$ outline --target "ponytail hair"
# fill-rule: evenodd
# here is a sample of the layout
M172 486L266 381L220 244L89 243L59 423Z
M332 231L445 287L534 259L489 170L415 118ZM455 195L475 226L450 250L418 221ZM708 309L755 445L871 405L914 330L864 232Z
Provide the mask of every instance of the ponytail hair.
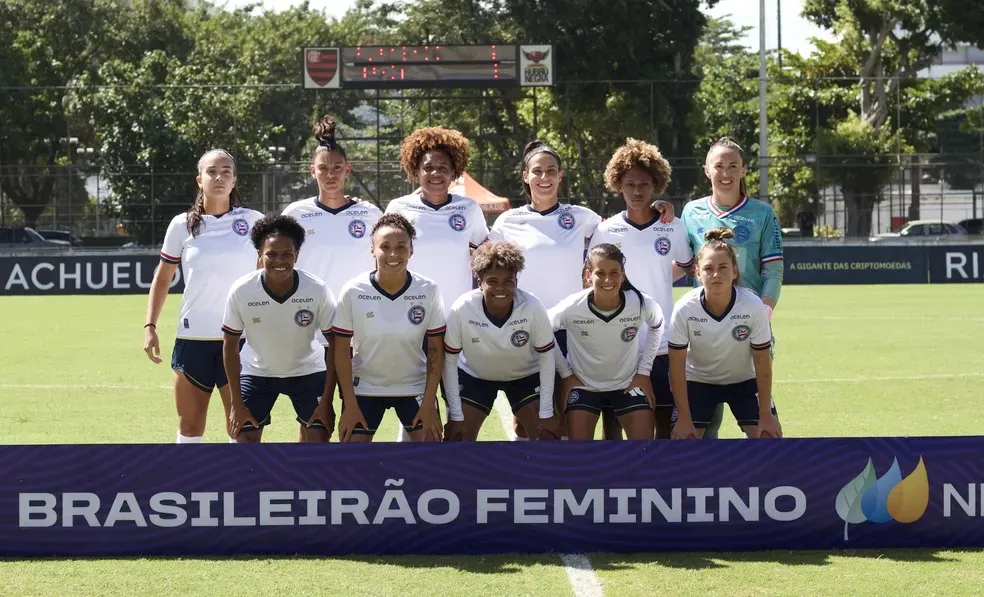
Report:
M724 147L735 151L739 154L743 168L747 163L746 155L740 144L733 138L729 136L725 136L720 138L711 145L708 152L709 153L718 147ZM747 185L744 177L743 176L739 182L739 190L742 197L747 196Z
M318 141L318 145L315 150L315 154L324 151L337 151L343 158L347 160L347 155L343 147L336 142L335 133L337 127L337 123L331 115L324 115L315 125L313 131L314 138Z
M603 259L610 259L618 262L622 268L624 274L626 258L620 248L613 244L609 243L601 243L591 248L588 252L585 264L585 269L589 270L592 262ZM626 275L623 275L623 280L619 289L624 293L632 291L638 296L641 306L644 302L641 292L631 283Z
M205 212L204 197L204 192L200 187L192 205L187 212L186 222L188 231L192 234L193 237L199 234ZM223 149L212 149L201 156L197 164L196 172L200 175L205 161L208 157L216 154L225 156L231 161L234 175L237 175L237 167L235 158L227 151ZM231 188L229 199L230 209L242 205L241 195L237 187Z
M729 228L723 226L710 229L705 232L704 237L706 242L698 251L695 259L695 263L699 263L702 257L706 254L718 251L724 251L728 253L731 259L735 274L734 284L740 286L741 284L740 273L736 250L732 244L725 242L727 239L734 238L734 232Z
M522 164L522 172L527 172L529 163L534 156L543 153L550 155L557 161L558 170L562 170L562 160L558 152L541 140L535 140L528 143L524 149ZM531 186L523 180L524 193L528 201L532 201Z

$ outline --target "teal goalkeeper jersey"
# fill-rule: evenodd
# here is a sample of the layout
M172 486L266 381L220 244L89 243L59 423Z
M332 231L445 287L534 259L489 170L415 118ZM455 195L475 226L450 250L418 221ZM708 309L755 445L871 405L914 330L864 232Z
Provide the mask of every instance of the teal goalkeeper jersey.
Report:
M694 254L705 244L704 234L707 230L721 226L729 228L734 232L734 238L726 240L737 248L741 285L752 290L761 296L766 285L764 265L775 262L781 265L783 258L783 249L781 231L776 215L769 204L756 199L744 198L730 210L723 211L713 204L709 196L686 203L681 216L687 230L688 239ZM778 281L782 279L781 266L778 270Z

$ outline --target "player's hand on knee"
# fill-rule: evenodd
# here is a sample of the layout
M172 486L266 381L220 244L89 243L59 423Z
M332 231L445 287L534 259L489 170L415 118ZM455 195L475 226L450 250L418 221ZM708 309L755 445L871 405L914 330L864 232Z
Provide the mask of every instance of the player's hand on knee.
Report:
M697 439L697 431L691 420L679 420L674 424L671 434L671 439L678 440Z
M329 401L322 400L310 419L307 422L307 426L310 427L319 421L323 424L327 434L327 439L330 439L334 431L336 419L335 412Z
M251 425L255 429L259 429L259 424L245 405L239 405L233 404L230 411L230 423L229 428L231 436L235 438L240 434L247 423Z
M758 430L760 438L764 438L777 439L782 437L782 430L778 420L770 411L767 415L760 415Z
M423 425L424 441L441 441L443 437L443 428L436 408L425 407L421 406L413 422L414 428L419 424Z
M344 408L338 423L339 442L346 442L350 441L354 431L359 425L368 431L368 426L360 409L356 406L351 408Z
M561 439L560 424L558 417L556 415L546 419L539 419L537 430L536 440L541 441L558 441Z
M157 364L161 364L159 339L155 329L152 325L145 328L144 350L150 360Z
M455 421L449 420L444 427L444 441L447 442L464 441L464 421Z

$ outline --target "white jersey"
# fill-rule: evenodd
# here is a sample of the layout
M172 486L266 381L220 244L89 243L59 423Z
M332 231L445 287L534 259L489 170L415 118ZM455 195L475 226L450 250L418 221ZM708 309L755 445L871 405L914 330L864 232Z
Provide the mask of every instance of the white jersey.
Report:
M168 225L161 250L161 261L172 264L180 264L185 287L179 311L176 338L195 340L222 340L223 310L230 288L242 276L257 269L258 257L249 235L255 222L262 218L263 214L245 207L236 207L221 215L203 215L198 235L193 237L187 226L187 212L175 216Z
M420 194L412 194L389 201L385 213L398 213L408 219L416 229L417 238L414 243L409 269L435 282L440 290L445 309L449 309L456 299L473 288L473 278L470 267L470 251L486 240L488 231L483 211L477 201L458 195L449 195L448 201L437 206L427 203Z
M630 290L622 292L622 305L611 314L600 313L593 304L593 289L585 289L568 297L548 312L554 330L567 329L568 363L559 358L557 368L564 378L572 371L582 381L586 389L596 391L609 391L627 388L636 374L646 375L650 373L663 330L663 314L658 304L648 295ZM645 347L640 347L639 327L649 326Z
M580 206L559 203L544 212L535 211L531 205L510 209L499 216L494 223L489 236L490 240L502 240L514 242L522 248L525 256L525 267L518 280L519 287L536 295L547 308L551 308L570 295L583 289L582 274L587 242L603 219L591 210Z
M511 312L504 320L498 321L487 312L481 290L476 289L459 297L449 312L445 340L445 351L452 353L460 353L459 367L474 378L492 381L511 381L529 376L539 371L538 354L553 351L554 335L546 309L536 297L518 289Z
M258 270L240 278L229 291L222 327L226 334L239 335L246 331L247 340L241 351L242 375L283 378L307 375L326 370L325 355L321 340L325 333L330 333L335 309L335 300L330 290L320 279L302 270L295 270L293 287L284 297L276 296L266 287L264 270Z
M347 283L341 293L333 331L336 336L352 337L353 359L353 384L357 396L417 396L424 392L426 384L426 355L424 351L424 337L445 334L445 315L441 297L435 282L408 271L406 286L391 296L377 284L374 271L361 274Z
M616 245L626 257L625 272L632 285L655 300L664 314L671 314L674 306L673 291L673 265L676 261L684 267L688 266L694 257L689 243L687 231L683 222L677 218L666 224L660 222L658 213L652 221L640 226L630 221L625 211L600 224L590 243L591 247L605 243ZM663 334L657 354L666 354L668 334Z
M334 209L323 206L315 197L294 202L284 208L283 215L294 217L305 228L306 236L298 257L296 267L312 273L326 283L335 296L339 295L342 287L346 282L359 274L375 269L375 262L371 253L371 230L383 213L372 203L350 200L342 207Z
M713 317L706 308L703 288L696 288L690 291L676 303L671 319L668 342L671 349L688 349L686 370L687 380L711 384L723 385L741 382L756 378L752 356L752 350L769 350L771 343L771 330L764 304L754 292L744 288L734 287L731 304L721 317Z

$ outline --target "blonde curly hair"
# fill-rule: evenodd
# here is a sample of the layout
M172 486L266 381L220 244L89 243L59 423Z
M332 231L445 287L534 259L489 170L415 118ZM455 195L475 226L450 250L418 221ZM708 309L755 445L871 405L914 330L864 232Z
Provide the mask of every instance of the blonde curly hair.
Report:
M671 180L671 166L656 146L644 142L640 140L629 138L626 143L615 151L606 168L604 177L606 186L613 193L621 193L621 181L625 174L634 167L639 167L649 172L653 180L653 194L657 196L662 195L668 187Z
M461 176L467 167L469 161L470 141L459 131L438 126L421 128L416 130L402 141L400 153L400 162L404 171L413 183L418 183L417 171L424 156L428 151L439 150L447 154L451 162L454 178Z

